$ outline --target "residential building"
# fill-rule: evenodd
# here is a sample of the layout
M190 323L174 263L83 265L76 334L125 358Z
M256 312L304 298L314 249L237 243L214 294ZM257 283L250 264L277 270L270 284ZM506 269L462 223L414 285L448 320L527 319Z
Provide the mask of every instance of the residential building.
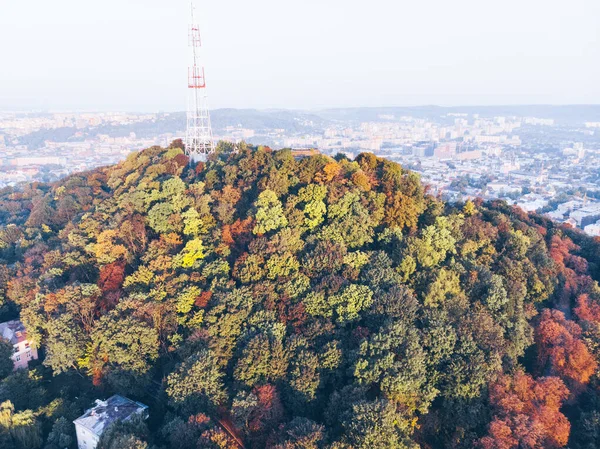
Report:
M21 321L15 320L4 322L5 323L0 323L0 336L11 343L14 347L14 351L12 358L14 365L14 369L27 368L29 360L34 360L38 358L37 350L27 338L27 335L25 327Z
M570 217L576 220L578 227L582 229L588 225L594 223L600 219L600 203L592 203L577 210L571 213Z
M584 231L588 235L596 237L600 237L600 221L596 222L596 223L585 226Z
M78 447L80 449L95 449L102 434L112 424L119 421L126 421L137 415L141 415L145 420L148 415L148 407L141 403L129 399L119 395L115 395L105 400L96 400L96 406L86 411L86 413L74 421L76 432Z

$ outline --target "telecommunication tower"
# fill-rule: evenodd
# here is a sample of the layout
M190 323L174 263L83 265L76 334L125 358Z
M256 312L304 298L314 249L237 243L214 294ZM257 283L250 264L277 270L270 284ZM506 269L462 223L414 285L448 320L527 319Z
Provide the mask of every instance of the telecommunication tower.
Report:
M193 162L205 161L208 154L214 153L214 146L206 89L206 80L203 66L199 64L199 55L201 44L201 40L199 27L195 22L195 8L192 2L191 7L191 23L188 36L190 51L190 65L188 68L188 93L187 126L185 146L185 152Z

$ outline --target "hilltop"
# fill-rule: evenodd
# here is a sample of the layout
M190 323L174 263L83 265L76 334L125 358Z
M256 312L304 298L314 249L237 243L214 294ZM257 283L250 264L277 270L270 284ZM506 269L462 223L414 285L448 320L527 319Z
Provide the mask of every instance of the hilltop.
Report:
M0 411L11 418L0 422L0 447L73 447L72 421L96 398L118 392L150 404L150 421L118 426L104 436L99 447L230 448L242 443L249 448L512 448L595 447L600 429L597 369L600 353L600 241L500 202L447 204L429 194L417 175L395 163L365 153L352 160L318 155L296 160L291 151L241 145L235 153L223 142L205 164L190 165L179 140L167 148L154 147L131 155L120 164L70 176L54 184L36 184L0 191L0 296L2 321L19 317L45 355L28 373L6 374L0 384Z

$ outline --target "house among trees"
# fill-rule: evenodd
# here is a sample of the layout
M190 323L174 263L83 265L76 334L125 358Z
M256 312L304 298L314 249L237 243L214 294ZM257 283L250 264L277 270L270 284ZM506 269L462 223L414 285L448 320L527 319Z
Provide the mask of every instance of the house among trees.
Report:
M14 352L11 358L12 358L15 370L21 368L27 368L29 360L34 360L38 358L37 349L32 346L31 342L27 339L27 335L25 327L21 321L15 320L5 322L0 324L0 336L11 343L14 348Z
M141 415L144 419L148 417L147 406L143 404L124 397L119 395L115 395L105 400L96 400L96 406L86 411L86 413L74 421L76 432L78 447L80 449L95 449L101 436L105 430L113 424L120 421L127 421L137 415Z

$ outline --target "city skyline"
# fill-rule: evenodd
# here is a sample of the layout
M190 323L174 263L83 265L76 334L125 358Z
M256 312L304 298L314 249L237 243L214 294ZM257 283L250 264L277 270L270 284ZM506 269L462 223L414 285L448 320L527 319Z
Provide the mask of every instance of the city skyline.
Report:
M482 6L472 0L462 0L451 5L432 0L419 5L396 5L376 0L365 16L359 2L330 1L324 5L309 1L298 7L283 8L271 0L246 3L197 2L205 44L207 75L211 108L274 108L311 109L360 106L533 104L589 104L600 103L598 29L594 24L600 5L590 0L576 0L566 11L561 2L531 0L517 9L517 0L510 0L496 7ZM0 103L3 109L167 111L185 110L185 87L187 2L129 2L124 6L113 0L85 7L71 0L61 0L50 5L35 0L26 4L2 2L0 39L11 44L0 47L1 58L8 63L0 76Z
M431 194L452 202L473 198L502 199L527 211L537 211L556 221L576 227L591 235L600 236L600 191L598 187L600 159L600 106L520 107L455 108L426 107L412 108L366 108L330 110L312 113L296 111L278 111L218 110L212 115L215 137L220 146L264 145L274 150L288 148L301 155L315 152L330 156L341 154L353 159L361 152L369 152L398 163L419 175ZM23 185L27 182L58 180L70 174L117 163L144 148L169 145L185 137L186 117L184 112L159 114L105 113L0 113L0 187Z

